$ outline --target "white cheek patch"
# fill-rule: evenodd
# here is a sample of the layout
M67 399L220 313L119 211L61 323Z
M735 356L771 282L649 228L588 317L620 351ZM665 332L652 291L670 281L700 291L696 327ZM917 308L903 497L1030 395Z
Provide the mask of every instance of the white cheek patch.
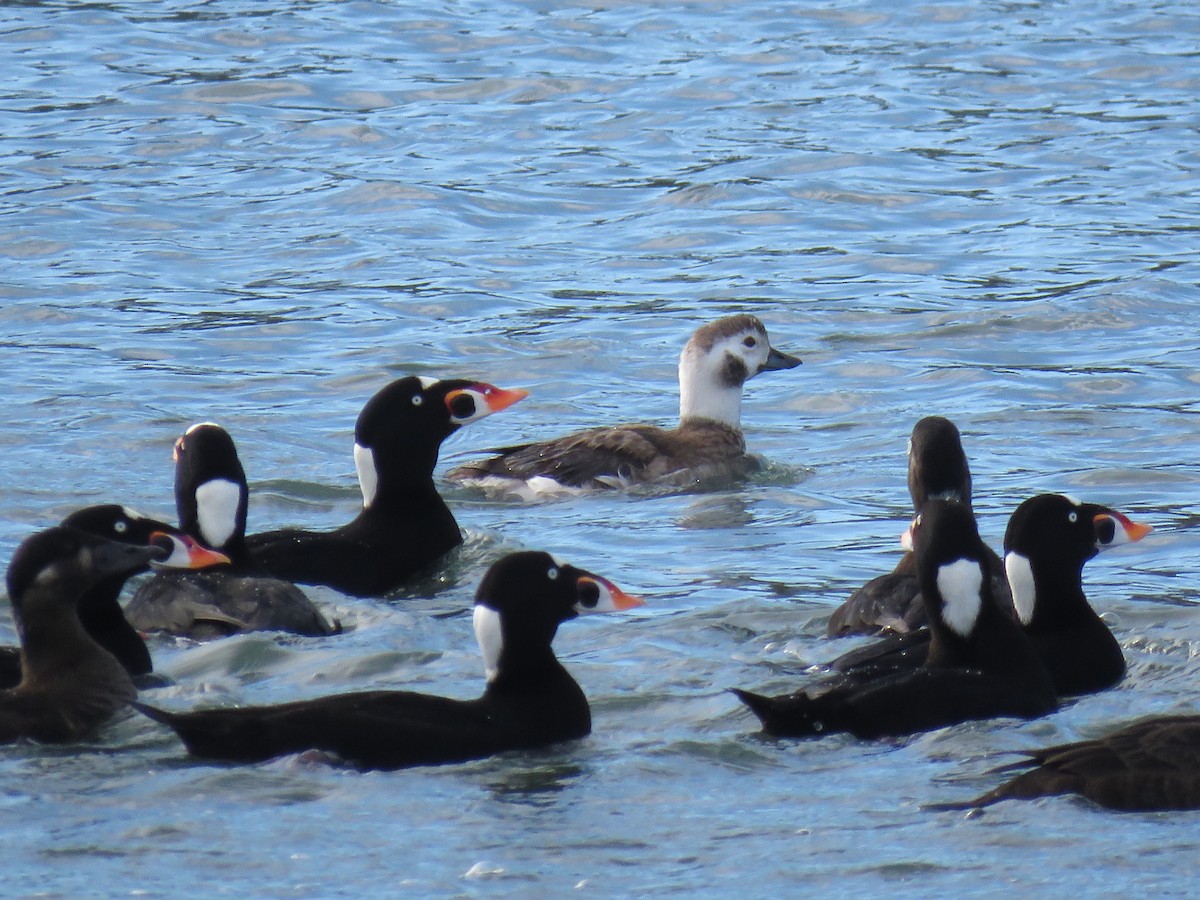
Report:
M497 611L478 602L473 609L473 624L477 641L483 656L487 681L491 682L499 675L499 664L503 646L503 640L500 616Z
M201 536L209 547L219 549L232 537L237 527L237 515L241 497L240 485L225 479L213 479L201 485L196 489L197 517Z
M355 442L353 454L360 487L363 497L364 507L369 507L376 497L378 486L378 474L374 459L373 450Z
M943 601L942 617L947 626L964 638L970 636L982 606L981 589L984 575L982 566L978 561L970 559L960 559L954 562L939 567L937 573L937 587Z
M1036 604L1036 584L1029 559L1016 552L1010 552L1005 556L1004 564L1014 606L1022 625L1028 625L1032 619Z

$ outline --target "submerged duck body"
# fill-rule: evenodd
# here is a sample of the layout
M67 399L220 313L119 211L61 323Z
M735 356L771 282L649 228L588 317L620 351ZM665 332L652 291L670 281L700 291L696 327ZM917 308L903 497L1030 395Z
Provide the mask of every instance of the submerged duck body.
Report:
M174 443L175 499L181 530L227 556L227 564L199 571L162 571L139 587L125 609L125 616L136 629L202 639L255 630L276 630L315 636L339 632L337 623L330 623L310 599L294 584L272 577L252 560L245 538L248 498L247 480L233 440L226 430L213 423L201 423L192 426Z
M135 700L138 691L125 667L83 628L77 606L100 581L117 576L127 577L146 568L151 560L167 557L170 551L161 545L139 546L107 540L77 529L59 526L28 537L16 550L7 571L7 586L21 640L21 679L17 686L0 692L0 744L26 738L47 742L69 742L83 737Z
M904 634L921 629L926 622L913 553L907 550L892 573L877 577L856 590L831 616L826 632L832 637L885 632ZM940 416L927 416L916 422L909 439L907 483L915 515L929 498L954 500L970 508L972 500L972 479L958 428L949 420ZM1003 608L1012 611L1001 560L988 549L988 558L993 594Z
M1200 809L1200 715L1151 717L1127 725L1104 737L1054 746L1030 752L1027 760L1008 766L1004 770L1027 769L993 791L965 804L946 804L946 808L980 807L1005 800L1076 794L1107 808L1124 811L1180 810Z
M642 604L601 577L563 563L543 552L520 552L505 557L491 567L477 590L474 615L475 634L484 657L488 686L479 699L463 700L404 691L373 691L338 695L280 705L177 713L138 705L145 714L175 730L194 756L251 763L308 749L331 752L357 768L392 768L461 762L515 749L529 749L586 736L591 730L591 715L585 695L553 653L551 643L559 624L578 615L630 608Z
M734 315L708 324L695 331L682 352L679 365L680 419L675 429L638 424L595 427L559 438L502 449L497 456L459 466L448 473L450 479L530 497L564 491L621 488L644 483L682 484L715 478L739 477L757 469L761 462L747 454L739 417L744 382L762 372L789 369L800 365L800 359L772 348L764 325L753 315Z
M185 569L197 569L229 562L226 557L201 545L173 526L146 517L127 507L114 504L103 504L80 509L65 518L60 525L86 532L97 537L137 546L158 545L164 548L164 558L153 560L157 566ZM141 570L121 570L99 577L83 594L75 607L82 626L97 643L116 657L137 684L142 686L152 680L153 662L145 642L124 616L118 597L127 580ZM0 688L15 687L21 680L21 647L0 647Z
M789 695L770 697L739 690L734 693L759 716L767 733L788 736L812 736L843 731L865 738L910 734L974 719L1010 716L1029 718L1046 714L1058 706L1052 682L1019 626L1001 612L992 598L985 550L969 509L955 501L927 500L912 528L918 576L931 634L928 656L919 667L869 666L834 674Z
M1125 674L1126 664L1118 641L1087 601L1081 582L1084 564L1105 549L1141 540L1152 528L1135 522L1116 510L1057 494L1042 494L1024 501L1011 516L1004 539L1004 563L1017 619L1062 697L1096 692L1116 685ZM926 631L891 636L837 658L830 667L842 671L881 665L920 666L929 651L930 633Z
M442 442L458 429L507 408L528 395L524 390L504 390L483 382L410 376L388 384L366 403L356 423L354 456L364 503L362 511L349 523L328 533L286 529L252 535L246 539L254 563L275 576L300 583L325 585L356 596L381 596L393 592L462 542L462 531L434 485L433 474Z

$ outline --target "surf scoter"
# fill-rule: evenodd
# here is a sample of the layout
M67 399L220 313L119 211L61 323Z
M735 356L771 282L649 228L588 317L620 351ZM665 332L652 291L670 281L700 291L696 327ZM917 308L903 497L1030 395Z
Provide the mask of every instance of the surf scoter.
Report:
M135 699L138 691L125 667L84 629L77 609L88 593L105 579L128 576L145 569L152 560L166 558L171 552L159 537L154 544L142 546L106 540L75 528L57 526L30 536L17 547L7 571L7 587L21 643L21 678L18 686L0 691L0 742L7 743L26 737L45 742L65 742L80 739Z
M181 530L225 555L229 563L199 571L162 571L139 587L125 609L125 616L136 629L203 639L254 630L275 630L313 636L337 633L341 626L326 619L313 602L295 585L271 576L250 557L245 538L248 498L247 480L233 440L223 427L209 422L193 425L175 442L173 454L175 465L175 501Z
M1027 753L1028 759L1001 769L1029 768L1001 786L968 803L939 805L956 809L984 806L1008 799L1026 799L1075 793L1109 809L1126 811L1187 810L1200 808L1200 715L1181 715L1149 718L1133 722L1104 737L1054 746Z
M72 513L59 524L111 540L141 546L153 543L164 548L164 558L153 560L156 566L179 568L202 568L228 562L226 557L203 546L171 525L148 518L127 507L114 504L105 504L83 508ZM139 687L149 685L153 670L151 655L142 637L126 620L118 598L128 578L139 572L120 571L101 578L85 591L77 607L77 615L88 634L118 659ZM16 687L21 677L20 647L0 647L0 688Z
M433 472L442 442L458 429L511 406L529 394L526 390L504 390L483 382L411 376L394 381L374 395L363 408L356 423L354 456L364 503L362 511L351 522L329 533L285 529L248 536L247 545L254 563L275 576L299 583L325 585L356 596L381 596L397 590L420 571L463 542L459 527L434 485Z
M555 439L502 449L497 456L459 466L448 473L450 479L528 497L568 490L618 488L640 483L663 481L674 484L716 477L735 477L758 468L758 459L747 455L740 420L743 383L761 372L795 368L802 360L771 347L764 325L754 316L742 314L726 317L698 328L684 347L679 362L680 414L678 426L670 429L638 424L596 427Z
M206 710L181 714L138 704L140 711L173 729L195 756L251 763L310 749L330 752L358 768L392 768L461 762L515 749L530 749L589 735L591 727L590 707L580 687L556 658L550 645L560 623L580 615L626 609L643 604L601 577L566 564L547 553L528 551L510 554L492 565L477 589L474 611L474 630L484 659L487 687L480 699L462 700L404 691L380 690L336 695L280 705Z
M1079 695L1107 689L1122 680L1126 666L1119 643L1088 602L1082 587L1082 566L1104 549L1141 540L1151 529L1110 508L1082 502L1060 494L1044 494L1025 500L1010 517L1004 540L1004 564L1018 621L1052 678L1059 696ZM841 656L829 666L843 671L866 665L920 665L928 651L929 634L924 631L891 636Z
M925 625L924 607L920 599L914 557L910 549L901 558L893 572L875 578L856 590L832 615L826 631L830 637L887 632L902 634L917 630ZM914 426L908 444L908 467L907 482L915 514L929 498L955 500L970 508L972 501L972 479L958 428L949 420L939 415L921 418ZM988 557L993 593L1004 609L1012 610L1000 560L988 549Z
M1052 682L1021 628L1001 611L992 598L986 550L976 531L974 518L967 507L955 501L931 499L924 504L912 527L917 573L929 623L930 643L925 663L917 667L872 666L836 673L787 696L769 697L736 689L735 694L758 715L767 733L788 736L814 736L834 732L849 732L862 738L910 734L970 720L1004 716L1037 717L1056 709L1057 702Z

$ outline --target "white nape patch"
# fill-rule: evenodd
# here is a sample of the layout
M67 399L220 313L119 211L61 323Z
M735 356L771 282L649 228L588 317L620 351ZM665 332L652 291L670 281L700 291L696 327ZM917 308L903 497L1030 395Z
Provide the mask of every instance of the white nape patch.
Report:
M353 455L360 488L363 498L364 507L369 507L376 497L378 488L378 474L374 459L373 450L355 442Z
M984 575L983 568L978 560L963 558L939 567L937 571L937 587L943 601L942 617L947 626L964 638L969 637L982 607L981 589Z
M483 656L487 681L491 682L499 675L499 662L503 647L503 639L500 615L497 611L481 603L476 603L473 612L473 624L477 641Z
M207 426L221 428L217 423L211 422L202 422L191 425L184 433L184 437L191 434L198 429Z
M428 376L417 376L420 383L423 389L427 390L438 383L439 379Z
M1005 555L1004 564L1014 606L1022 625L1029 625L1034 613L1036 602L1036 584L1029 559L1015 551Z
M213 479L199 486L195 493L198 523L202 538L209 547L219 549L231 538L237 528L237 514L240 501L240 485L226 479Z

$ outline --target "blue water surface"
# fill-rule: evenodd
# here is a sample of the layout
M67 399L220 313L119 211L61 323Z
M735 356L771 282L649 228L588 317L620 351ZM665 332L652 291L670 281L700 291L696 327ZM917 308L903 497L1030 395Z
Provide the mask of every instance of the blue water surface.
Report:
M742 410L748 445L770 464L752 483L710 491L517 503L442 483L468 540L434 576L385 603L310 592L349 632L320 640L257 633L203 645L154 638L156 666L176 679L152 698L169 706L272 702L381 685L473 697L483 685L468 614L475 584L490 561L515 547L547 548L647 598L644 611L565 624L555 646L592 700L596 732L586 741L459 766L363 775L298 757L244 768L194 762L164 729L130 714L79 747L12 746L0 752L0 849L6 893L303 896L394 894L632 895L1140 895L1193 893L1196 814L1115 815L1070 798L998 805L977 818L923 808L984 791L1013 751L1102 732L1135 715L1197 708L1200 640L1196 427L1199 353L1200 13L1184 2L692 2L174 2L0 3L0 409L0 560L24 537L84 503L117 501L170 518L173 440L193 421L218 420L235 436L252 485L251 530L344 523L360 502L350 451L356 412L375 389L404 373L477 378L534 392L527 401L452 438L438 472L470 452L603 422L673 420L678 351L695 326L730 312L754 312L804 367L751 381ZM985 721L895 742L765 740L727 687L786 689L853 642L823 638L827 616L858 584L893 567L909 512L903 456L910 426L927 413L954 418L971 457L981 531L998 548L1009 512L1032 493L1063 490L1155 525L1153 536L1088 564L1085 584L1131 661L1125 683L1037 722Z

